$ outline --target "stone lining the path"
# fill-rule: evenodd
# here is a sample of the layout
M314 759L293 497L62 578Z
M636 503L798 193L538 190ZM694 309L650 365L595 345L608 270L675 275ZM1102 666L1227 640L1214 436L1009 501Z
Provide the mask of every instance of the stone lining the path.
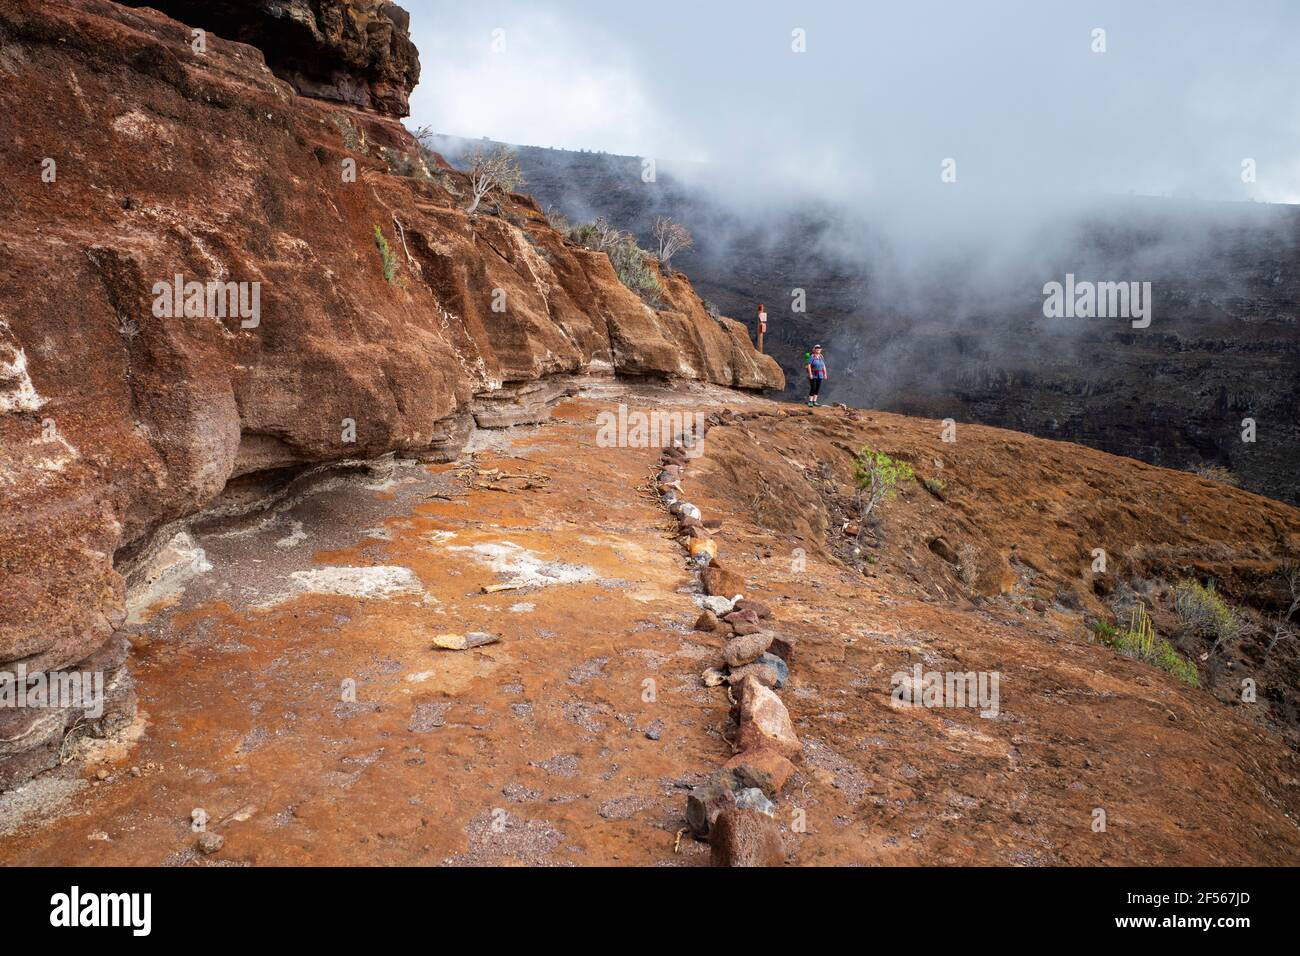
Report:
M741 419L728 408L705 419L702 436L683 432L663 453L655 479L655 491L662 504L677 521L679 541L700 587L696 600L702 611L694 629L723 638L718 664L707 669L701 677L706 686L725 688L737 728L733 756L688 795L686 811L688 826L695 837L709 841L713 866L773 866L785 863L784 843L774 818L775 802L793 775L803 750L787 710L776 691L786 683L793 655L794 639L776 630L770 608L746 595L744 578L720 564L718 543L712 534L721 522L705 520L699 508L687 500L680 483L693 457L689 453L713 427Z

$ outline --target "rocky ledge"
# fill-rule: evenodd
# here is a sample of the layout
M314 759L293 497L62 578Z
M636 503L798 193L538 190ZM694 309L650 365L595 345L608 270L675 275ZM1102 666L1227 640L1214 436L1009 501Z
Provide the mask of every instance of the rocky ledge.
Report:
M123 0L126 6L153 8L195 28L256 47L264 53L267 66L302 95L331 100L393 116L408 116L410 92L418 82L420 70L418 51L409 36L409 13L389 0Z

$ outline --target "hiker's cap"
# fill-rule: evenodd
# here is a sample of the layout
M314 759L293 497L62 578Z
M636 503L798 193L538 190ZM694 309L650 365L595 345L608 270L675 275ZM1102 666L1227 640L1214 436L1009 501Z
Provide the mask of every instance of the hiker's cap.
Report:
M819 343L818 345L814 345L813 350L815 351L820 350L823 348L822 347Z

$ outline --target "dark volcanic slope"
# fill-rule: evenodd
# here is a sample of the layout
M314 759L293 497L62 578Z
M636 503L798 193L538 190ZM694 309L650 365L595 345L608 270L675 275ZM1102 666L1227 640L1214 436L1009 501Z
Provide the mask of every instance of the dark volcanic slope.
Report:
M519 146L529 192L576 221L602 215L648 242L652 216L666 212L691 226L698 247L674 260L704 297L753 328L754 303L766 302L770 317L767 348L786 370L788 397L801 394L803 353L815 339L826 342L833 367L828 399L907 413L985 423L1067 440L1176 469L1212 463L1230 468L1243 487L1290 502L1300 501L1300 423L1300 329L1296 326L1300 292L1300 214L1295 208L1148 199L1108 199L1090 221L1051 230L1016 274L1004 273L992 287L971 263L949 262L925 272L931 281L906 283L895 274L886 243L868 234L845 246L845 226L827 209L808 208L764 221L730 211L658 167L657 183L645 184L639 158ZM1052 324L1042 317L1042 284L1070 272L1081 278L1151 281L1156 310L1150 328L1135 331L1125 320L1079 319ZM808 313L789 311L793 288L806 289ZM1240 440L1245 417L1258 423L1255 443ZM446 138L439 145L453 160L466 141ZM846 256L845 247L875 251Z

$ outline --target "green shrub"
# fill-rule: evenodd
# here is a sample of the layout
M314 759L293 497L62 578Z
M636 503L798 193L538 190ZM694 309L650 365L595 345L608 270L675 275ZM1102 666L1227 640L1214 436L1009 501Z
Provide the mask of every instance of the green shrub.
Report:
M657 275L650 264L651 254L638 247L634 236L616 229L605 219L599 218L593 222L577 226L570 231L569 236L572 240L592 250L605 252L621 282L655 309L661 305L663 288Z
M1150 618L1145 609L1139 605L1135 608L1129 629L1121 629L1099 620L1094 627L1094 632L1098 639L1126 656L1158 667L1173 675L1190 686L1198 688L1200 684L1198 671L1195 665L1176 651L1167 641L1157 636Z
M650 305L657 307L662 301L662 286L658 277L650 265L651 255L638 247L632 237L627 237L607 252L616 273L624 285L637 294Z
M630 238L616 228L601 216L592 222L569 228L569 238L591 250L608 252L616 246Z
M940 479L933 477L927 477L922 482L923 486L929 491L934 494L941 494L945 489L945 483Z
M390 283L394 282L396 271L396 260L380 227L377 223L373 228L375 241L380 257L385 280Z
M878 503L895 493L895 486L900 482L912 480L914 476L911 467L906 462L896 461L884 453L874 451L864 446L859 452L855 460L854 480L858 495L859 512L862 518L866 518Z
M1203 585L1191 579L1184 579L1177 582L1174 589L1174 603L1181 620L1195 633L1213 640L1215 649L1226 642L1231 642L1241 637L1247 626L1246 621L1225 602L1212 585Z

